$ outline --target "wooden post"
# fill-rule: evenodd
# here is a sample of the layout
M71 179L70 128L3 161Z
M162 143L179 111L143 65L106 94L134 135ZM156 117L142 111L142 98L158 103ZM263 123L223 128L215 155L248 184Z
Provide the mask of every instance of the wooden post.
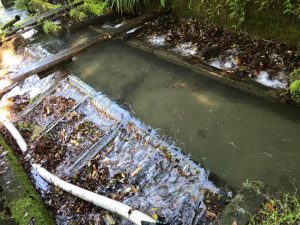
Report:
M1 29L4 30L12 26L22 18L18 15L15 16L15 17L3 25Z

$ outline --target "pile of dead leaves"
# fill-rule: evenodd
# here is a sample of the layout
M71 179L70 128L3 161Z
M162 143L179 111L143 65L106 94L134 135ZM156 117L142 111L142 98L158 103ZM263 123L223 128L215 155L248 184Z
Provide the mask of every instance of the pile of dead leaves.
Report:
M104 133L100 130L99 129L93 122L89 121L85 121L76 126L70 138L70 142L72 145L79 146L81 142L87 141L87 138L90 142L94 143L101 137L102 137Z
M22 95L17 95L7 99L8 102L11 103L7 108L10 112L10 113L15 114L22 111L30 102L30 95L27 93L26 93Z
M224 29L225 28L205 25L194 19L178 19L173 15L170 16L162 17L154 21L148 22L134 34L138 37L146 38L150 35L163 35L167 42L167 46L174 46L178 44L191 42L197 49L197 54L194 58L202 61L206 61L212 58L219 58L233 56L237 65L244 71L246 71L245 76L250 74L254 76L260 71L265 70L272 76L274 76L281 71L287 74L300 67L300 50L290 47L283 43L276 43L261 39L254 39L245 34Z
M64 114L70 109L75 106L76 102L75 100L71 98L67 98L60 96L51 96L47 98L46 98L44 102L43 103L42 110L42 114L44 118L46 118L50 115L54 114L58 115L62 115Z

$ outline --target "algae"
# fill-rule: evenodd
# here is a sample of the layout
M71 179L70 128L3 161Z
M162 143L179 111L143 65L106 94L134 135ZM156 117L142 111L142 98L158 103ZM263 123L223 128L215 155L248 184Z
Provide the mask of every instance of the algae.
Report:
M12 218L14 218L18 224L23 225L27 225L34 217L34 223L37 225L53 225L55 224L53 220L48 213L41 200L37 192L31 183L27 175L20 164L18 160L14 154L13 151L7 144L0 134L0 146L2 146L6 152L7 150L8 152L6 156L9 162L9 166L11 167L16 178L18 182L22 184L22 189L19 189L18 194L13 196L15 198L7 199L6 203L11 212ZM17 189L19 188L15 187Z

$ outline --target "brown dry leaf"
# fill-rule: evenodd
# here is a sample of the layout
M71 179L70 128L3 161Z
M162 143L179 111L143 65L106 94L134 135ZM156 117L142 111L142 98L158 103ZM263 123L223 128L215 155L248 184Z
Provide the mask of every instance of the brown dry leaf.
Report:
M46 111L46 115L49 115L51 113L50 109L48 105L45 106Z
M196 200L196 196L194 195L192 195L192 201L195 202Z
M138 167L131 173L131 177L135 176L141 169L143 167L140 166Z
M127 126L128 131L130 132L134 130L134 124L132 123L128 123Z
M275 210L271 202L268 202L266 205L268 209L272 212L276 211Z
M133 193L137 193L139 191L139 187L138 186L134 187L136 186L132 186L131 189L131 190Z
M65 137L66 131L64 128L62 131L61 129L60 136L61 140L65 140Z
M241 63L240 57L238 56L236 56L235 60L235 64L238 65L242 64Z
M113 144L109 146L107 150L107 153L106 154L110 153L113 149L114 145Z

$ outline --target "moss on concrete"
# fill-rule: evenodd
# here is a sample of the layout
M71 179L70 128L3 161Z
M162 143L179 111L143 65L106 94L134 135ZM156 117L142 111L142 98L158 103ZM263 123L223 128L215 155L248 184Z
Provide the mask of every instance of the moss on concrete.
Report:
M39 200L29 197L25 197L23 198L17 199L14 201L10 202L9 207L11 211L12 217L21 225L23 224L26 225L30 223L28 222L34 218L35 224L38 225L54 224L49 218L45 217L45 211L43 206L40 206Z
M14 194L10 195L7 193L3 193L6 194L7 205L9 208L13 218L15 219L17 223L21 225L28 225L30 221L33 217L35 220L35 225L55 225L54 220L53 220L44 206L37 192L31 183L27 175L20 164L18 160L14 154L12 149L6 143L2 136L0 136L0 144L4 150L8 152L6 156L8 160L11 173L10 172L10 177L13 181L9 180L14 184L13 188L15 189L14 191L10 190Z
M286 42L291 45L300 46L300 20L292 16L287 15L283 15L280 5L270 8L259 10L258 6L252 1L247 1L245 20L243 24L239 29L239 30L247 33L255 37L259 37L280 42ZM222 26L231 29L235 22L229 16L229 9L222 4L222 0L214 0L204 6L199 7L200 0L173 0L174 8L175 12L178 16L186 18L193 17L205 22L214 24L218 26Z

